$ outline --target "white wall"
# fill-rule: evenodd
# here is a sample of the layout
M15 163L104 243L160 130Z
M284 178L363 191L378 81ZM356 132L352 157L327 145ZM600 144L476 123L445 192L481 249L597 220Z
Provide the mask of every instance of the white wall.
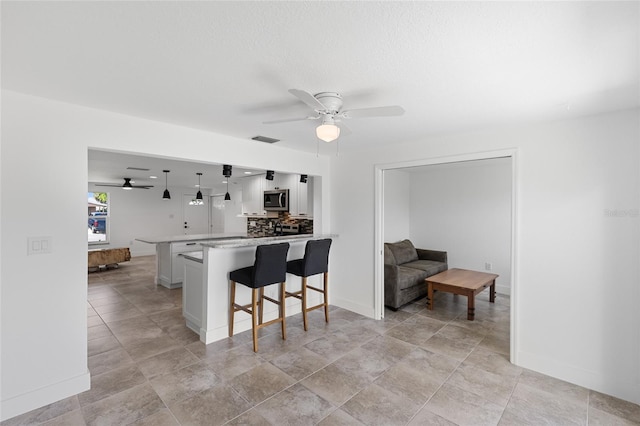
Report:
M410 190L411 182L409 172L400 170L389 170L384 172L384 242L396 242L410 237Z
M87 258L86 213L88 148L95 148L195 161L206 161L321 176L326 183L317 208L327 212L316 226L319 232L329 232L329 160L324 157L202 131L47 100L2 90L1 194L2 198L0 227L2 231L1 302L1 418L5 419L88 389L86 321L87 277ZM50 236L53 243L52 253L27 257L27 237Z
M350 260L332 264L332 290L335 303L370 315L374 313L374 256L382 254L374 252L374 165L411 162L421 158L427 160L498 150L516 149L516 251L512 308L515 315L515 361L522 366L640 404L640 310L636 307L639 299L640 218L638 214L640 187L640 113L638 109L594 117L472 133L436 137L383 149L341 154L332 159L331 207L332 231L340 234L340 244L334 248L334 258Z
M512 178L510 158L499 158L425 166L418 172L410 172L410 237L416 247L447 251L449 267L485 271L485 263L491 263L491 272L500 275L496 281L496 290L503 294L510 294L511 272L511 202Z

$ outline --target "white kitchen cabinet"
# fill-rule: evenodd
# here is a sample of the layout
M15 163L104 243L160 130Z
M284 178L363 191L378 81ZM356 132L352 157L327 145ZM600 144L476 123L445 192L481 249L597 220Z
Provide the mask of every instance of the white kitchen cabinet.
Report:
M183 303L183 315L186 320L187 327L199 334L202 325L203 303L203 288L204 284L202 259L196 259L192 257L184 257L184 270L183 295L182 299Z
M299 216L305 216L309 217L313 216L313 211L312 207L313 199L313 178L309 177L307 183L301 183L298 178L297 189L297 207Z
M195 242L190 242L172 243L171 242L157 244L156 251L158 266L158 275L156 278L156 283L171 289L181 287L183 280L183 260L179 255L180 253L191 252L200 248L199 244Z
M242 179L242 213L245 215L265 215L263 206L264 176L260 175L247 177Z
M308 183L300 183L300 175L296 174L294 175L290 175L287 184L290 191L290 198L289 213L291 216L308 217L312 217L313 210L310 207L309 190L313 184L312 177L308 177ZM313 198L312 191L311 193L311 204Z
M308 178L308 183L300 183L300 174L292 174L274 173L274 180L270 181L266 180L263 175L253 176L242 179L242 214L248 216L259 216L266 215L263 205L263 192L268 190L285 189L289 189L289 215L296 217L313 217L313 194L312 192L313 180L312 176Z
M275 188L287 189L286 182L287 184L287 179L289 175L281 173L274 173L274 180L267 180L262 176L264 181L263 183L264 191L274 190Z

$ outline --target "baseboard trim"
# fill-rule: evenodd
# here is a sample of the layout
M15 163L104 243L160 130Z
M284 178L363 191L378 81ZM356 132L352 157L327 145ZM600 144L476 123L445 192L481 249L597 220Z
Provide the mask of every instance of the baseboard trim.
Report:
M522 351L518 353L518 365L522 367L584 387L605 394L619 398L636 404L640 404L640 384L631 382L626 378L605 376L596 372L583 369L541 356Z
M40 408L90 389L90 374L88 370L87 372L78 376L29 392L13 397L0 401L0 421L4 421L35 409Z
M332 297L331 300L331 305L332 305L351 311L370 318L374 318L375 315L374 308L370 306L367 306L352 302L352 301L344 299Z
M496 284L496 292L500 294L507 295L511 295L511 287L509 286L505 286Z

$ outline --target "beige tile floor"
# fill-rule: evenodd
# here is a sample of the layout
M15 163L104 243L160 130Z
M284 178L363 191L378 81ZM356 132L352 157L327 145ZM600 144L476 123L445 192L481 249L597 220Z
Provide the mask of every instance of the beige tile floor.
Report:
M281 340L278 323L261 330L259 354L253 354L249 332L205 346L192 331L186 328L181 313L181 292L153 285L155 257L138 257L116 269L89 274L88 305L88 363L92 376L92 390L3 422L2 426L17 425L317 425L640 425L640 406L514 366L508 362L509 342L509 298L499 295L495 304L488 303L488 292L478 296L475 322L466 321L466 298L438 292L434 311L426 311L424 299L395 312L387 311L383 321L375 321L339 308L332 307L329 324L325 324L321 311L312 312L309 332L302 331L300 314L288 319L288 341Z

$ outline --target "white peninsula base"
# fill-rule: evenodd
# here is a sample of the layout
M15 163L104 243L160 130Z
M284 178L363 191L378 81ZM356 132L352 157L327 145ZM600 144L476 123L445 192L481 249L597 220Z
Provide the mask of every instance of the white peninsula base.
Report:
M333 235L303 235L292 237L271 237L239 240L234 242L227 241L218 243L214 242L201 243L204 248L201 260L196 256L184 255L183 309L187 326L200 335L200 340L206 344L228 337L229 303L229 271L253 265L255 258L255 246L263 244L273 244L283 242L291 243L287 260L301 259L304 255L305 245L308 240L337 237ZM251 316L239 314L235 315L234 334L251 329ZM236 292L236 303L243 304L251 301L251 292L249 288L238 284ZM295 298L288 298L285 311L287 317L301 312L301 302ZM287 273L286 287L288 291L298 291L301 287L301 278ZM278 309L276 305L267 302L264 312L264 320L268 321L278 316ZM320 304L322 295L316 292L308 292L309 305ZM265 287L265 295L278 300L278 285ZM307 284L322 288L323 275L309 277Z

